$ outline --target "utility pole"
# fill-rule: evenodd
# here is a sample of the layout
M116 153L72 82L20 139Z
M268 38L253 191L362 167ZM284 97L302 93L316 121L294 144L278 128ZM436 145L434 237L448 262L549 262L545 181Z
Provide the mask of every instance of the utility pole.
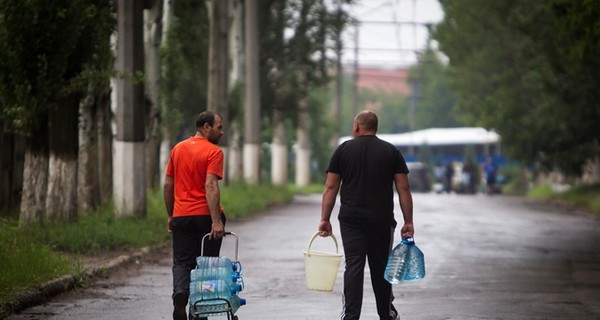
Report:
M142 79L137 79L144 71L143 16L143 1L118 0L117 16L118 22L117 56L116 67L119 74L116 80L116 120L117 126L114 147L114 177L113 175L115 208L117 217L132 216L146 216L146 209L145 148L144 85Z

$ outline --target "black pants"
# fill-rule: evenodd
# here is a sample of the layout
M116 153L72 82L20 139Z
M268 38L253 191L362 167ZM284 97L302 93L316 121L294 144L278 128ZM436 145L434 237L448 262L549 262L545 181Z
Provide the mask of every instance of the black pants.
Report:
M173 219L172 228L173 265L172 269L173 277L173 297L178 294L182 294L189 298L190 272L196 265L196 258L201 255L202 243L203 236L211 232L212 226L212 220L210 216L200 216L178 217ZM222 238L217 240L209 240L207 236L204 242L204 256L219 256L222 242ZM226 220L223 213L221 217L224 224Z
M391 284L385 280L384 273L389 253L393 244L393 236L395 228L395 223L386 223L379 220L360 218L348 218L340 217L339 221L345 256L344 289L343 288L344 308L342 314L342 320L356 320L360 319L363 297L364 270L367 256L369 265L372 286L376 301L377 310L380 320L395 319L397 312L392 303L393 297Z

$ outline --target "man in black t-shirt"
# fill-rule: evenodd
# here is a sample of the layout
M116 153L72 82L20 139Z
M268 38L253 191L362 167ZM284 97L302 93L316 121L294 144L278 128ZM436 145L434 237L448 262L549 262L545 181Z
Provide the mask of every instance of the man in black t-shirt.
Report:
M345 256L345 264L342 320L354 320L360 318L363 296L364 268L368 257L372 285L376 300L377 310L380 320L390 320L399 319L398 312L392 304L393 297L391 284L384 279L384 273L389 253L393 245L393 236L397 224L394 215L394 186L398 195L404 222L401 231L402 237L412 237L414 232L412 216L413 205L408 178L408 169L402 154L391 144L379 139L376 135L378 122L376 114L368 110L359 113L354 119L353 138L341 144L332 155L327 171L327 178L323 194L321 218L319 226L320 235L324 237L330 236L332 232L330 219L337 195L340 190L341 205L338 217Z

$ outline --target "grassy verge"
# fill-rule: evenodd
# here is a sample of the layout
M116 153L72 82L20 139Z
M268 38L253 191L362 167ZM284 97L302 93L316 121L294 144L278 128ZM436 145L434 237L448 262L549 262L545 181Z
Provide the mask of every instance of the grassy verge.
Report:
M137 248L164 243L170 238L166 231L166 216L162 194L159 190L148 194L147 216L143 218L115 218L113 205L109 204L80 218L77 222L66 224L52 224L41 227L19 228L17 217L0 220L0 315L2 306L8 302L15 293L66 274L77 274L82 272L78 256L94 255L111 250ZM280 187L265 185L258 186L236 185L222 188L221 201L228 218L233 220L247 217L253 213L263 210L274 204L288 203L295 193L309 193L311 189L303 189Z
M564 192L554 192L550 185L544 185L531 189L526 196L535 199L555 201L583 208L592 214L600 216L600 184L593 185L584 185L576 186Z

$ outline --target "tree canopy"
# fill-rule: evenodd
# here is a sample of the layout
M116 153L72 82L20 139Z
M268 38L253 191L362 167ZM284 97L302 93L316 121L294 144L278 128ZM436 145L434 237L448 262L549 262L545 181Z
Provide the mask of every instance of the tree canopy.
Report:
M468 116L471 123L496 129L502 135L504 149L513 158L527 163L538 162L546 169L559 169L568 174L580 174L583 163L599 155L600 132L596 129L600 121L599 95L600 73L600 12L600 3L596 1L580 0L556 0L540 1L518 0L496 1L440 0L446 17L435 29L434 38L439 41L441 50L448 56L452 84L458 95L458 111Z
M11 128L30 134L37 126L43 125L47 120L44 115L52 108L59 108L61 99L74 92L84 92L87 88L88 81L101 74L107 79L106 62L110 57L107 38L114 29L114 16L110 1L104 0L91 1L75 0L67 3L37 0L15 1L0 0L0 119L4 120Z

